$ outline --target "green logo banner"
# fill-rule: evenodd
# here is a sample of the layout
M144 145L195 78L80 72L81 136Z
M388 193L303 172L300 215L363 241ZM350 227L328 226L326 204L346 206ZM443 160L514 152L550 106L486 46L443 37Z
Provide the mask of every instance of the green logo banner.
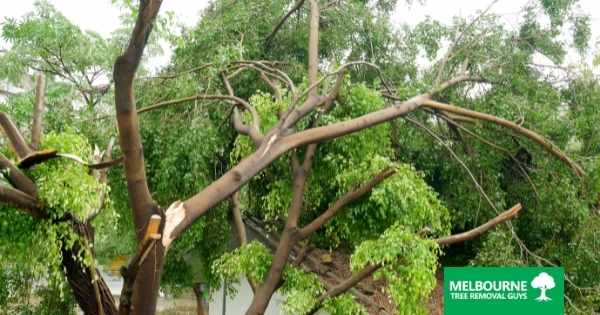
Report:
M519 268L505 267L444 267L444 315L493 315L497 314L508 315L533 315L537 314L552 315L564 315L564 268L528 267Z

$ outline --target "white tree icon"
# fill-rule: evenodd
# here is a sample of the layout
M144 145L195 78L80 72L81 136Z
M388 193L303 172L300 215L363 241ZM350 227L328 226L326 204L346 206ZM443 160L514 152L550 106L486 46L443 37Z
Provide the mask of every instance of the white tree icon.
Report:
M552 299L546 296L546 290L551 289L555 287L555 282L553 278L549 274L545 272L542 272L532 280L531 284L533 288L541 289L541 293L540 296L535 300L540 301L549 301Z

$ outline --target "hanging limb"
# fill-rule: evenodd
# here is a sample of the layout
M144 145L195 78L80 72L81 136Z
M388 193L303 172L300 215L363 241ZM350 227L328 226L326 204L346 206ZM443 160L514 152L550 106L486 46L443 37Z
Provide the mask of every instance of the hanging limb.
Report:
M258 147L263 140L263 136L260 130L260 119L256 110L248 103L240 99L240 101L235 101L234 103L232 119L234 128L240 133L249 136L256 146ZM251 113L252 121L250 125L244 123L236 106L236 105L240 105ZM233 89L226 75L223 72L221 75L223 83L227 90L230 97L237 99L239 98L235 97Z
M431 100L426 100L421 106L458 115L491 122L509 129L518 134L526 137L542 146L545 150L561 160L571 168L575 174L579 177L585 176L585 172L577 163L572 160L555 145L551 141L536 133L530 130L512 122L492 115L479 112Z
M498 211L496 207L469 168L466 164L454 151L448 144L430 129L425 126L418 121L409 117L403 117L408 121L412 123L419 128L423 130L447 149L450 154L460 165L466 171L476 187L480 193L484 198L493 210L497 213Z
M45 87L45 78L43 73L39 73L36 77L35 101L33 113L33 117L31 131L31 145L34 150L38 149L40 144L43 131L43 126L42 124L44 107Z
M11 143L13 149L17 155L18 158L23 158L30 154L32 150L31 149L16 126L7 114L0 112L0 126L3 130L5 135Z
M524 168L521 161L517 160L509 150L499 146L492 142L478 135L474 132L463 126L450 117L444 115L437 112L431 112L435 115L441 118L451 124L455 126L474 138L487 145L503 153L511 159L518 167L521 173L527 180L534 192L538 201L540 200L540 196L538 191L533 181L526 170Z
M512 219L517 215L522 208L522 204L518 203L511 208L503 212L494 218L483 224L471 230L462 233L440 238L434 240L441 246L445 246L470 240L475 238L490 230L496 226ZM314 314L321 308L323 303L328 299L334 298L347 291L361 281L370 276L385 265L380 264L374 265L371 264L366 266L351 277L332 288L318 298L315 307L307 314Z
M8 180L10 184L19 190L29 195L34 198L37 198L37 187L33 181L28 177L9 160L4 155L0 153L0 170Z
M268 51L271 46L272 40L283 25L289 17L301 8L305 1L306 0L297 0L293 7L282 17L278 23L273 29L270 34L266 37L265 42L265 46Z
M121 293L119 307L119 315L126 315L130 314L132 303L132 299L134 284L140 268L150 253L155 249L157 241L161 238L159 231L161 221L161 217L158 215L152 215L145 230L138 250L127 266L122 268L121 272L124 282Z

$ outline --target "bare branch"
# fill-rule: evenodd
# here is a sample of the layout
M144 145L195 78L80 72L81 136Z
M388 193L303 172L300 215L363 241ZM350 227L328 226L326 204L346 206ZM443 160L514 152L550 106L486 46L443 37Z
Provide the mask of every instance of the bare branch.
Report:
M262 141L263 136L260 130L260 119L255 109L248 103L242 100L242 102L236 101L236 103L243 106L247 110L251 113L252 120L251 125L248 125L243 122L238 110L236 106L233 109L233 113L232 117L234 128L240 133L248 136L252 139L256 146L259 146ZM235 97L233 89L226 75L222 73L221 77L230 97Z
M0 202L6 203L16 207L21 210L29 214L35 218L47 218L47 215L43 212L41 204L33 197L19 190L8 187L0 184Z
M45 78L43 73L39 73L36 78L35 102L34 107L33 114L33 118L31 132L31 145L34 149L38 149L40 144L43 130L42 122L43 118L44 105L45 89Z
M293 7L282 17L278 23L273 29L270 34L266 37L265 41L265 45L268 51L269 47L270 48L272 40L283 25L290 16L295 12L301 8L305 1L306 0L297 0Z
M519 202L511 208L503 212L494 218L487 222L475 228L465 232L449 236L436 239L436 241L440 246L444 246L462 242L470 240L478 237L489 230L502 223L512 219L522 210L522 206Z
M28 177L9 160L2 154L0 152L0 170L12 185L19 190L29 195L34 198L37 198L37 188L34 182Z
M0 112L0 127L3 129L4 133L10 142L13 149L19 158L23 158L31 153L31 149L16 126L7 114Z
M114 67L113 79L115 83L115 100L117 116L117 124L119 132L119 142L124 156L125 176L127 180L130 203L133 209L135 226L139 228L143 226L150 215L156 212L157 208L149 192L146 177L144 160L133 86L133 80L153 25L161 5L162 1L158 0L140 1L138 16L128 45L124 53L117 58Z

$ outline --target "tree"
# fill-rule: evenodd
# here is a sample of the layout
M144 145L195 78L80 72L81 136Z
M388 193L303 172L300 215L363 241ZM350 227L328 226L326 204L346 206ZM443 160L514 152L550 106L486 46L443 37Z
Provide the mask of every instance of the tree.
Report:
M546 291L555 287L555 283L553 278L548 274L544 272L542 272L532 280L531 284L533 288L536 288L541 290L540 296L535 300L542 301L549 301L552 299L546 296Z
M468 241L517 216L522 199L527 209L549 209L553 216L530 211L498 233L509 237L490 238L477 254L479 261L490 262L487 253L506 239L516 242L522 252L542 262L541 254L557 254L557 248L539 246L539 239L556 239L565 244L575 237L599 191L579 186L598 167L592 163L582 165L563 150L573 134L566 119L557 116L562 100L557 88L531 65L534 52L560 62L564 43L553 40L572 4L541 2L553 21L549 31L538 24L533 15L534 7L526 7L527 18L517 33L506 31L494 16L483 14L470 22L460 20L448 27L429 20L406 32L398 43L383 20L394 1L322 3L314 0L293 3L215 1L196 30L180 38L175 60L166 74L151 78L136 77L162 1L141 1L128 45L115 60L113 72L114 98L121 159L112 160L110 154L96 154L100 163L82 163L67 152L88 160L92 154L87 140L71 131L32 137L42 150L32 149L16 124L3 113L0 123L13 150L2 160L8 182L0 192L9 222L20 222L20 232L43 227L39 235L52 235L56 240L50 266L61 266L81 308L88 314L154 314L163 270L166 281L185 264L181 256L199 244L205 273L219 280L235 280L244 274L256 290L248 314L263 314L276 289L287 295L291 313L313 313L324 307L332 313L365 312L346 292L371 275L388 279L388 291L402 313L423 313L422 303L433 287L440 247ZM118 309L96 269L94 239L91 229L101 203L106 175L90 176L96 168L123 164L110 173L111 197L127 211L126 233L135 234L134 256L123 270L124 284ZM306 241L354 250L351 262L354 275L328 288L314 275L289 264L290 256ZM274 225L280 236L273 255L261 244L246 242L242 210ZM228 200L241 247L230 253L208 257L213 242L221 244ZM445 38L452 43L445 56L421 73L414 64L420 48L433 59ZM85 99L92 100L77 81L64 74L72 67L63 65L56 69L37 69L72 83ZM83 113L72 123L106 144L110 128L92 131ZM43 54L42 64L55 65L55 48ZM42 113L36 105L33 133L38 134ZM585 108L589 102L566 90L573 102ZM211 101L210 107L186 109L181 105ZM355 14L362 23L350 23L343 16ZM18 35L24 24L8 27ZM467 232L450 235L450 226ZM481 96L472 95L477 88L488 89ZM29 54L33 47L16 46ZM188 115L194 118L189 123L180 121ZM527 156L535 156L536 170ZM231 119L233 129L221 122ZM18 216L18 208L31 217ZM98 218L111 213L109 206ZM480 216L482 199L487 205ZM441 145L431 146L429 137ZM14 253L23 253L8 243ZM513 251L513 244L501 243Z

